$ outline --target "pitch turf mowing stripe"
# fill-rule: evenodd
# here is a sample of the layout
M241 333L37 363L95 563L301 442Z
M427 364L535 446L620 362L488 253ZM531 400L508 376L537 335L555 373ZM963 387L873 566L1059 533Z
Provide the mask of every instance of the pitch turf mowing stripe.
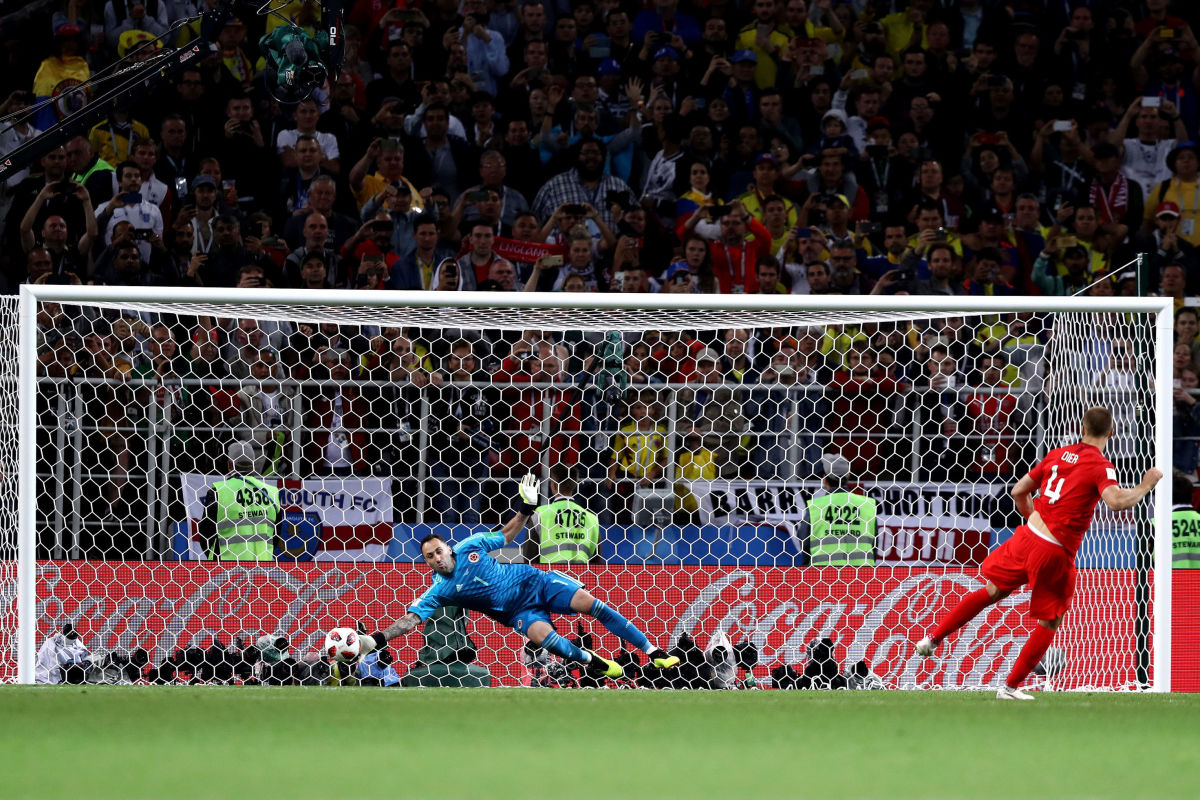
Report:
M708 692L158 687L0 687L0 748L5 766L0 797L181 798L265 797L588 798L1001 797L1196 797L1200 762L1200 695L1047 695L1032 703L998 703L990 693L914 692Z

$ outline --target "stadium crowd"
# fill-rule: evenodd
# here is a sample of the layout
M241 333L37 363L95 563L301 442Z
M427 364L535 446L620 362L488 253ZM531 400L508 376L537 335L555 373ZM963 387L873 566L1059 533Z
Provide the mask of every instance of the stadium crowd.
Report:
M265 83L259 37L288 20L314 33L321 11L312 0L291 0L270 15L234 17L220 29L217 47L0 185L0 274L9 292L22 282L421 291L1016 295L1172 295L1177 305L1175 464L1195 478L1200 437L1200 325L1188 302L1200 289L1197 6L1165 0L766 0L624 3L617 0L455 0L347 2L345 69L301 103L279 103ZM112 475L96 502L119 502L143 422L152 391L119 382L126 375L209 380L209 387L159 387L153 401L180 428L171 446L178 470L213 470L230 435L258 439L275 474L386 474L412 480L421 425L427 425L435 509L451 521L476 519L495 495L486 482L549 459L578 466L603 489L605 510L621 519L630 490L676 477L805 478L832 449L852 460L855 476L911 470L914 429L926 443L915 479L1008 479L1025 464L1031 387L1044 378L1045 319L1029 315L859 326L606 336L405 329L142 316L103 318L49 304L42 309L40 363L49 377L113 379L87 390L88 414ZM0 153L34 137L74 108L69 87L123 63L157 57L156 35L177 47L198 35L188 18L216 0L73 0L48 4L3 29L7 51ZM1138 345L1117 335L1095 351L1098 385L1130 386ZM295 392L275 381L314 380ZM303 428L299 449L282 441ZM1141 276L1128 264L1146 253Z

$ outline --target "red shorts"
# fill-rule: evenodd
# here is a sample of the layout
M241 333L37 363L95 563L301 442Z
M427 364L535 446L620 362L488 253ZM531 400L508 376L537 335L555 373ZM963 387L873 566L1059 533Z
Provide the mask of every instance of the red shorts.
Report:
M1068 608L1075 589L1076 571L1072 557L1060 546L1039 537L1023 524L1017 528L1013 536L989 555L980 567L983 575L1000 589L1012 591L1027 583L1031 587L1030 614L1039 621L1053 619L1063 614Z

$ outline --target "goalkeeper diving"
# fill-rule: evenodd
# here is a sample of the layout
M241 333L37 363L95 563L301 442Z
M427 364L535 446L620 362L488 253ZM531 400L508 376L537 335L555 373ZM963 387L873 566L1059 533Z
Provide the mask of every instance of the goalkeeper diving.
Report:
M360 637L362 656L383 647L388 640L409 633L443 605L458 606L480 612L524 635L527 639L566 660L583 665L587 673L598 677L619 678L624 674L621 665L588 650L582 649L555 632L550 621L550 614L588 614L601 622L611 632L648 656L650 665L662 669L678 666L679 660L656 646L622 615L584 589L581 584L561 572L539 570L527 564L500 564L488 553L514 541L526 525L538 504L541 481L529 473L520 482L517 514L498 532L474 534L453 547L437 534L429 534L421 540L422 557L434 573L431 586L399 619L385 629Z

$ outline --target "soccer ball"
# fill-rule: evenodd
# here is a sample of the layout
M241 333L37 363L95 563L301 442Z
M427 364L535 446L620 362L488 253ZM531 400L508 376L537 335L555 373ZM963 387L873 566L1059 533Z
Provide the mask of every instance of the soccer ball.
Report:
M324 646L325 653L332 659L339 662L352 662L358 659L361 647L358 633L352 628L335 628L326 635Z

